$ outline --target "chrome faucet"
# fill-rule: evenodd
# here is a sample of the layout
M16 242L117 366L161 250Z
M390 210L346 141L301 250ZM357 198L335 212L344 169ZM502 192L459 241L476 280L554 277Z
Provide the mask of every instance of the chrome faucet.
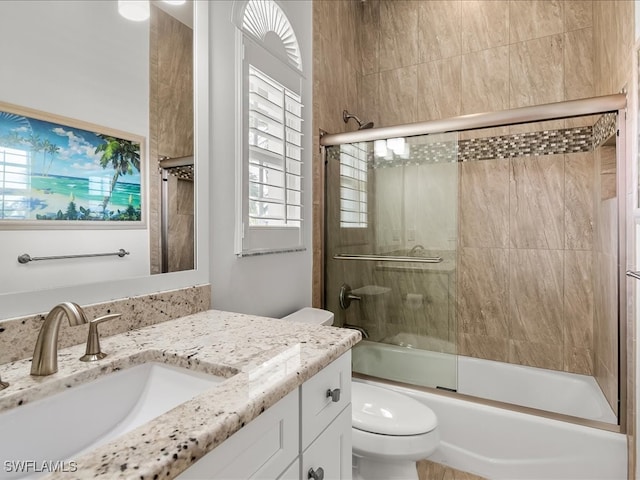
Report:
M60 324L62 317L66 315L70 326L76 326L87 323L88 321L82 308L78 305L72 302L63 302L53 307L50 312L46 315L44 322L40 330L34 351L31 369L31 375L42 376L53 374L58 370L57 360L58 342L58 336Z

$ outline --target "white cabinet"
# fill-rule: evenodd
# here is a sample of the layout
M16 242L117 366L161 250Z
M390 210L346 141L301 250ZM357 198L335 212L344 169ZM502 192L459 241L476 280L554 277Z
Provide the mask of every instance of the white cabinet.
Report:
M348 351L298 388L290 393L193 465L177 477L182 480L246 480L250 479L297 480L314 479L309 475L312 468L317 480L351 480L351 352Z
M352 452L351 429L351 408L345 408L338 416L302 454L302 480L312 478L311 471L318 473L321 468L324 480L350 480L352 476Z
M207 454L177 477L182 480L199 480L212 479L237 480L278 478L297 457L299 452L299 391L294 390L212 451ZM299 478L295 476L282 478Z
M304 450L329 424L335 418L351 403L351 360L349 351L320 371L300 387L301 393L301 407L302 449ZM328 394L333 393L333 398Z

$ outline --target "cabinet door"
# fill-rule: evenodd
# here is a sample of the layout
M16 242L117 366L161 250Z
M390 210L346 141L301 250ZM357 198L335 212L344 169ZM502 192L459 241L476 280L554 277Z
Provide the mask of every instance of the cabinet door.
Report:
M264 479L277 479L298 456L299 448L299 393L296 389L237 432L219 446L207 454L177 477L182 480L191 479L231 480Z
M351 428L351 405L349 404L340 414L302 454L302 480L313 478L310 474L311 469L318 474L319 469L322 469L324 480L352 480L352 451Z
M315 375L301 386L302 424L302 451L306 448L347 405L351 404L351 351L348 351ZM334 392L339 389L340 394L333 397L327 395L328 391Z

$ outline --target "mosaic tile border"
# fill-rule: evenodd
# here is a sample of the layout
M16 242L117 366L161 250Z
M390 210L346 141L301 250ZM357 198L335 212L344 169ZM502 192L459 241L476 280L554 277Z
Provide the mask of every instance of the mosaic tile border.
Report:
M532 156L566 154L586 152L592 150L592 127L578 127L556 130L548 130L477 139L464 140L459 142L459 150L458 161L471 161L491 159L501 159L525 156Z
M617 129L617 113L609 113L601 116L593 127L592 146L594 150L616 133Z
M600 117L594 126L587 126L519 133L492 137L461 140L446 140L438 141L436 136L430 143L414 144L409 140L406 144L406 154L393 154L389 157L379 158L371 149L367 154L367 162L371 168L385 168L411 164L466 162L493 159L505 159L517 157L580 153L592 151L617 131L617 113L608 113ZM330 147L327 151L329 159L340 159L339 150Z

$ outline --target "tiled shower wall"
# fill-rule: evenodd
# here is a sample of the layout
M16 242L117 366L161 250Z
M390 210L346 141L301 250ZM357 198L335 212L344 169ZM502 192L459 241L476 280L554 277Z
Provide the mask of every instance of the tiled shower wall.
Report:
M368 120L373 120L380 126L399 124L583 98L594 96L593 5L591 1L521 0L470 1L466 0L430 1L366 0L361 6L360 30L361 64L359 112Z
M566 155L534 156L461 163L458 299L459 350L461 354L501 361L588 374L593 373L593 352L592 341L593 323L592 254L593 192L594 174L592 152Z
M314 120L317 127L332 132L345 131L340 116L342 108L352 109L366 121L372 120L381 126L616 93L629 83L633 40L633 2L625 0L554 0L428 1L376 0L335 2L315 0L314 4L315 72ZM597 350L604 351L600 336L587 327L582 336L572 335L552 321L556 333L569 342L570 347L560 356L553 342L547 344L546 362L564 368L594 372L604 389L609 389L598 372L608 370L597 358ZM549 241L557 245L564 242L562 263L553 263L550 271L565 278L565 287L570 287L572 279L589 274L577 257L588 255L585 243L590 235L567 236L578 227L564 217L545 219L545 230L556 231ZM552 184L563 188L563 212L578 199L566 194L586 180L586 159L574 160L573 155L530 164L541 173L531 178L532 188ZM566 288L553 309L556 320L562 310L565 324L579 325L594 307L588 302L569 308L583 293ZM508 161L509 166L468 166L485 172L468 172L478 175L498 176L504 198L510 198L503 187L516 188L523 163L517 159ZM525 362L538 363L526 353L537 344L537 327L522 331L522 343L507 350L503 342L499 355L523 358ZM506 219L510 229L502 229L502 245L523 241L516 232L527 230L508 212L497 212ZM314 305L320 305L322 258L316 248L314 275ZM315 213L322 213L322 161L316 158ZM466 335L491 334L493 326L486 331L470 322ZM461 261L473 265L473 250L460 251ZM517 126L510 129L495 129L482 135L500 135L517 131ZM322 237L322 227L317 219L314 240L318 246ZM560 128L581 123L545 123L543 128ZM509 280L516 280L518 272L509 270L505 272ZM589 352L589 336L593 338L594 358ZM518 303L507 302L508 309L518 309ZM485 248L473 245L475 239L464 249ZM515 222L512 240L511 222ZM629 362L629 372L636 367ZM628 330L634 328L630 318ZM554 171L558 178L548 177Z

